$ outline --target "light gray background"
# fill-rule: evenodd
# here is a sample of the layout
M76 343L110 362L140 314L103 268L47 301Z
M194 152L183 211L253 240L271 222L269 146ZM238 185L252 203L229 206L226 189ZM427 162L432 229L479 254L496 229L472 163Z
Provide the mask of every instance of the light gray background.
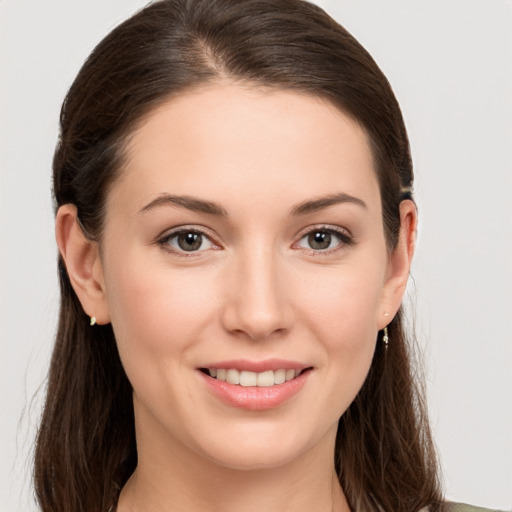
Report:
M417 176L416 189L420 215L420 235L410 294L416 310L416 326L420 343L425 347L432 421L443 466L448 498L512 510L512 299L512 1L506 0L333 0L319 2L357 37L374 56L390 80L401 103L410 133ZM86 56L103 36L120 21L145 4L145 0L0 0L1 68L0 280L1 292L0 315L0 508L2 512L32 511L29 459L42 396L32 399L44 379L52 344L58 301L50 192L51 159L57 135L58 113L64 94Z

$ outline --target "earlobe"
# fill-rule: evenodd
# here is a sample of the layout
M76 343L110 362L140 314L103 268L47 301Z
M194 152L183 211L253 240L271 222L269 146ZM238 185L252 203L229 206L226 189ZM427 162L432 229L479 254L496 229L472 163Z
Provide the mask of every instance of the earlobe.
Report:
M111 322L106 298L102 264L97 243L88 239L79 224L75 204L66 204L59 208L56 218L56 237L59 251L63 260L72 286L87 316L95 317L97 324L105 324Z
M411 265L416 243L417 225L417 211L416 206L412 200L403 200L400 205L400 229L398 243L390 256L387 277L384 287L381 303L381 309L377 325L379 330L385 327L395 315L399 308L407 285Z

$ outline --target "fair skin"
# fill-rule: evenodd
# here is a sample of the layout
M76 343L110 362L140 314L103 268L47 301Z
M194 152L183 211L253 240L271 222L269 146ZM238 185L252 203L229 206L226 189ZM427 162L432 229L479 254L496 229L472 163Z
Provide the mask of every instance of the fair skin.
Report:
M76 209L70 204L60 208L57 217L57 240L75 290L87 314L95 316L99 324L112 323L124 367L133 387L139 465L121 494L117 511L263 511L349 511L334 471L333 458L337 421L353 400L367 375L379 330L386 326L399 308L407 280L414 246L416 211L412 201L402 201L400 242L391 255L386 248L379 190L367 137L360 126L333 106L317 98L284 91L271 91L224 83L204 87L172 99L148 116L131 138L123 171L108 197L101 245L86 240L76 222ZM247 378L273 370L273 379L294 368L300 375L282 384L250 386L220 381L206 369L248 371Z

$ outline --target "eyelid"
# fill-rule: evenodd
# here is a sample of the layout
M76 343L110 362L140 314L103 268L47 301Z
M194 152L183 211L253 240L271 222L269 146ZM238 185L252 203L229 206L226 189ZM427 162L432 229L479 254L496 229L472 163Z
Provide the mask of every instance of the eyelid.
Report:
M327 255L354 244L355 242L354 237L348 229L334 225L321 224L319 225L315 225L302 229L296 237L296 241L292 246L292 248L301 249L306 251L316 256ZM340 243L335 247L333 248L322 250L309 249L297 246L299 242L309 235L315 232L325 232L333 234L338 238Z
M156 238L156 243L167 251L179 256L188 257L198 256L200 254L210 250L217 250L223 247L216 241L216 240L209 230L201 226L195 225L183 225L179 226L176 226L165 231ZM200 234L208 239L212 243L213 247L207 249L192 251L179 250L171 246L168 242L173 238L184 232L191 232Z

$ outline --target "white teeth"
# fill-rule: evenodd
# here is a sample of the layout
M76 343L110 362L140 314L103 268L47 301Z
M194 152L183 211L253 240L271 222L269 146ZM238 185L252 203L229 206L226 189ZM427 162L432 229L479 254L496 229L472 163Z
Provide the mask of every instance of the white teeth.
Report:
M295 370L291 369L290 369L286 371L285 378L286 381L293 380L291 379L295 378L296 374Z
M257 386L262 387L266 387L275 385L274 384L274 371L265 371L267 372L262 372L257 374Z
M277 369L274 373L274 383L277 384L281 384L285 382L286 380L286 370L282 369L278 370Z
M241 371L240 374L240 385L243 386L256 386L257 384L257 375L255 372L245 371Z
M286 369L281 369L273 371L271 370L258 373L244 370L240 371L236 369L224 369L208 368L208 372L210 376L219 380L224 381L230 384L239 385L246 387L250 386L267 387L280 384L293 379L299 376L303 370Z
M238 370L234 369L228 369L226 375L226 382L227 382L231 384L240 384L240 373Z

